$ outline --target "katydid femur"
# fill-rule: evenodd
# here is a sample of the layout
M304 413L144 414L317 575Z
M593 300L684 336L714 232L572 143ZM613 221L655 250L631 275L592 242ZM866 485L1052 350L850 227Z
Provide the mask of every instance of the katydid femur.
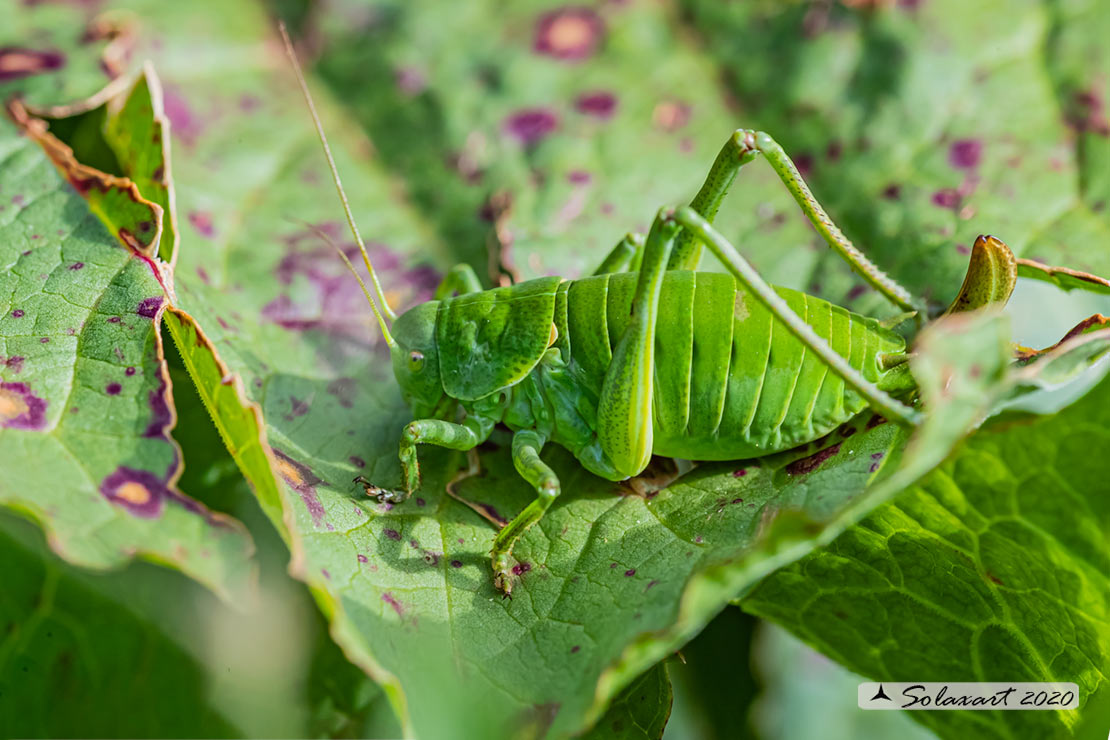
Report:
M904 339L877 321L804 293L768 285L711 223L739 168L763 154L822 237L864 280L902 310L922 317L923 305L857 250L825 213L782 148L766 133L739 129L728 139L691 206L660 210L646 237L631 233L622 239L592 276L574 281L552 276L485 291L469 264L453 267L431 301L413 307L395 320L358 234L313 103L286 36L287 48L315 123L354 236L372 279L373 295L359 279L389 345L396 382L416 419L405 426L400 443L403 486L394 491L357 478L379 502L402 502L420 486L418 444L470 451L487 439L498 423L512 430L512 458L517 471L536 491L538 497L496 534L491 552L495 586L507 595L513 588L512 549L527 529L539 521L560 494L560 480L539 454L549 441L568 449L588 471L617 482L641 474L653 455L698 460L734 460L764 456L816 440L868 407L900 425L917 425L921 412L899 400L915 395ZM971 259L972 269L950 312L1007 302L1016 281L1015 259L1004 243L992 237L978 237ZM695 271L704 245L722 262L730 274Z

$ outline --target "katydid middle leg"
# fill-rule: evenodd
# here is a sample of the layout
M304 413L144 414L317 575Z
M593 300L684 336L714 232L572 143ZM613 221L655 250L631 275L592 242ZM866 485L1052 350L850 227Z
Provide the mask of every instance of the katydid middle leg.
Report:
M524 532L540 520L560 493L560 483L554 471L541 460L539 454L547 440L534 430L520 430L514 434L512 444L512 457L515 468L524 479L533 486L538 495L528 506L498 532L491 550L491 558L495 579L495 587L507 596L511 594L513 581L510 564L513 548Z

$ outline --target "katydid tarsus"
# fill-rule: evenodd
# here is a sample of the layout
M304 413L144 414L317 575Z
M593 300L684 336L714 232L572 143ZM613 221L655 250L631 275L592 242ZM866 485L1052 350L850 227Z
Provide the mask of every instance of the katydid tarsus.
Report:
M621 239L593 276L573 281L551 276L485 291L470 265L452 267L433 299L394 317L359 235L307 85L283 27L287 51L311 113L349 223L371 278L371 290L359 279L390 349L395 379L415 418L405 426L400 442L402 487L390 490L359 478L368 493L383 502L402 502L420 486L418 444L472 451L501 423L512 431L512 461L538 497L495 535L491 555L495 586L506 595L513 589L513 547L527 529L540 520L560 494L560 480L540 455L549 442L567 448L588 471L615 482L641 474L653 455L698 460L735 460L765 456L816 440L868 407L895 423L913 427L922 413L910 404L917 388L909 371L905 339L878 321L794 290L769 286L711 222L739 169L762 154L771 165L820 235L864 280L902 310L921 320L924 306L864 256L830 220L783 149L766 133L741 129L730 136L691 206L660 210L646 237L632 233ZM973 248L968 278L949 311L963 311L1007 301L1016 281L1015 259L1005 243L982 235ZM703 246L722 262L729 274L696 271Z

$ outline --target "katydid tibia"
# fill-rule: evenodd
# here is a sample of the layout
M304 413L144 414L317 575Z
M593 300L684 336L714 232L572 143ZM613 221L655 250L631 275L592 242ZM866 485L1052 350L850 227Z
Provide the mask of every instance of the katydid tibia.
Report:
M395 318L364 250L310 95L286 35L287 49L311 112L352 231L372 280L373 293L359 280L390 348L394 375L416 419L405 426L400 442L402 488L391 490L357 478L380 502L402 502L420 486L418 444L470 451L487 439L498 423L513 431L512 458L517 471L538 493L534 501L496 533L491 552L495 586L507 596L513 588L512 550L525 531L541 519L560 493L560 480L539 454L548 442L567 448L589 472L616 482L641 474L653 455L699 460L747 459L791 449L819 438L868 407L892 421L909 427L919 423L920 411L902 402L915 396L904 339L879 322L804 293L768 285L711 223L739 168L761 155L768 160L820 235L875 289L897 306L921 320L923 305L858 251L825 213L782 148L766 133L739 129L728 139L691 206L660 210L645 238L631 233L619 242L594 275L574 281L552 276L486 291L469 265L453 267L432 299ZM1008 247L994 237L978 237L971 258L972 269L950 312L1007 302L1016 281L1016 263ZM729 274L696 271L703 245L723 263Z

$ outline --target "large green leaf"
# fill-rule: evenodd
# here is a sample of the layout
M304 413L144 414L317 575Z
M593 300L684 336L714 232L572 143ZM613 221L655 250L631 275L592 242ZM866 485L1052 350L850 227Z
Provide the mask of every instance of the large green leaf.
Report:
M919 484L837 539L830 547L780 571L764 581L744 603L746 609L779 622L828 655L861 674L881 680L940 681L1072 681L1079 685L1083 703L1103 684L1110 665L1110 579L1110 553L1105 536L1110 527L1103 460L1098 454L1110 428L1110 381L1105 380L1087 398L1053 417L995 423L971 438L956 456ZM1076 720L1076 712L916 712L913 716L948 738L1063 737Z
M83 575L50 556L40 538L28 533L27 526L0 512L0 556L5 568L4 588L0 596L0 620L5 636L0 645L0 735L7 737L158 737L167 735L197 737L239 737L240 731L207 702L203 668L198 660L150 620L142 618L96 590Z
M227 596L245 587L252 573L250 539L237 521L212 512L179 492L175 484L181 469L180 450L168 434L176 421L157 327L165 301L159 264L125 247L108 232L32 139L21 137L9 121L0 124L0 189L5 201L0 212L0 353L4 357L0 372L0 503L37 519L47 529L53 548L72 562L102 568L120 565L135 555L175 566Z

